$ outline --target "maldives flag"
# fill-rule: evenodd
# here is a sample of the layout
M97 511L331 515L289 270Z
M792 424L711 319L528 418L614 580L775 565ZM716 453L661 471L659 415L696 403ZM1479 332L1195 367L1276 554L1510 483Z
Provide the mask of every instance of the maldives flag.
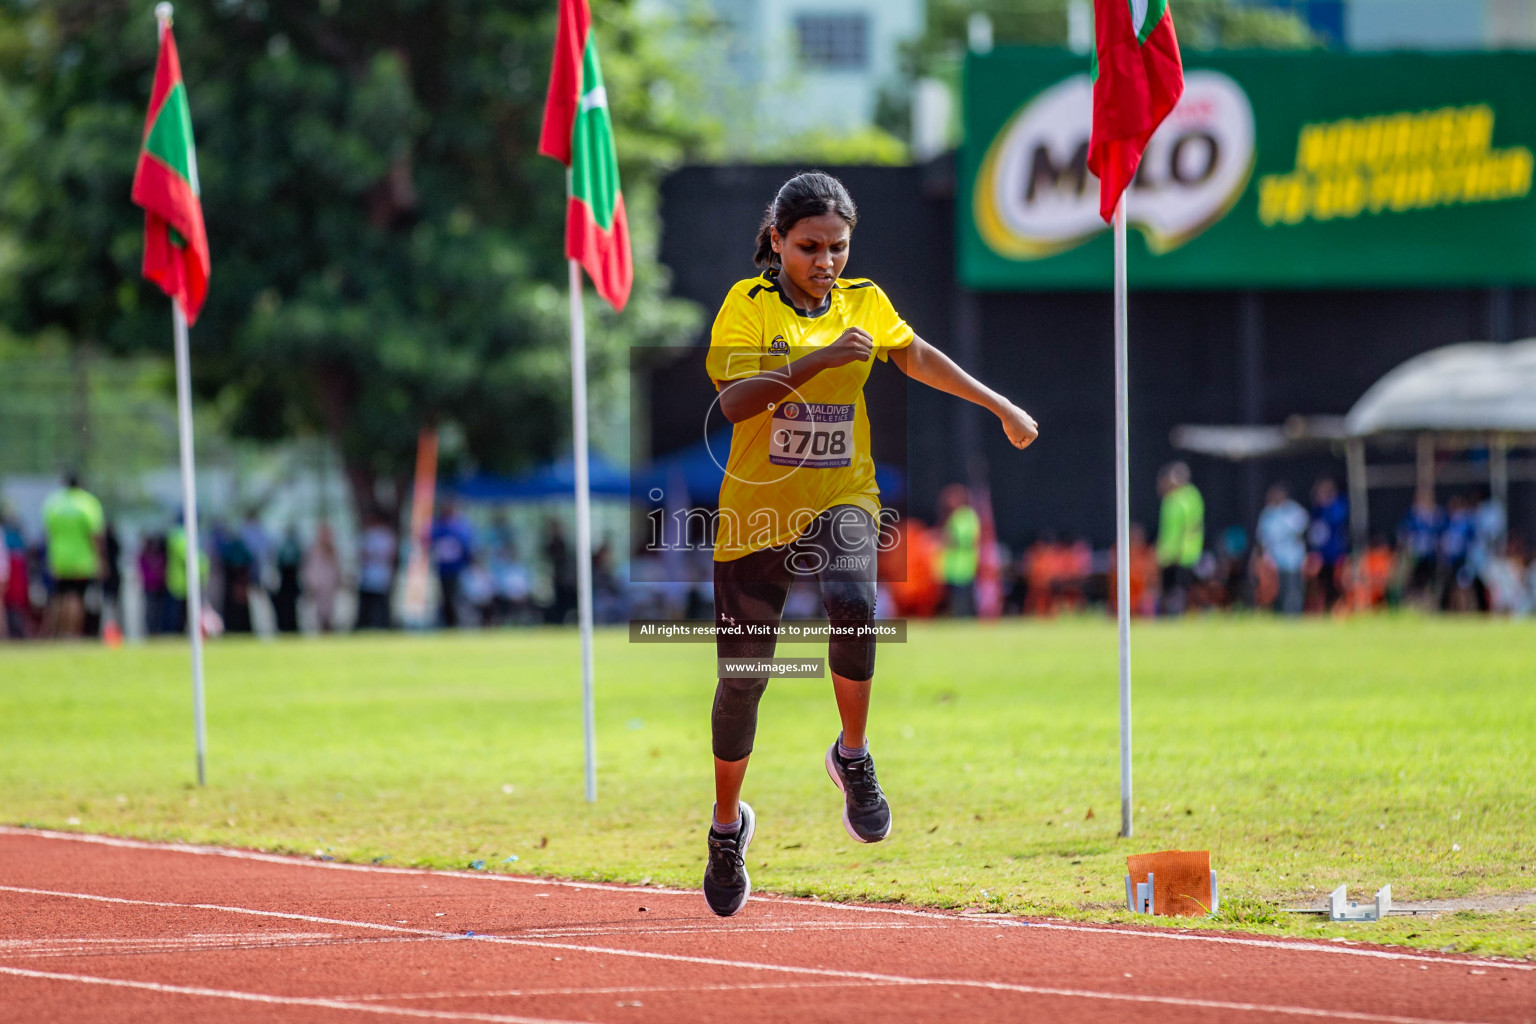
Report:
M173 35L167 22L162 32L155 76L139 158L131 193L133 202L146 210L143 274L179 303L190 325L195 322L205 300L210 269L210 256L200 201L200 192L189 107Z
M1100 180L1100 207L1103 220L1110 222L1120 197L1133 179L1150 137L1179 100L1184 86L1181 60L1168 0L1094 0L1096 45L1093 60L1093 119L1087 166Z
M570 170L566 233L566 256L580 262L592 279L599 294L619 311L627 301L633 281L632 257L610 118L587 0L560 0L559 20L539 152L565 164Z

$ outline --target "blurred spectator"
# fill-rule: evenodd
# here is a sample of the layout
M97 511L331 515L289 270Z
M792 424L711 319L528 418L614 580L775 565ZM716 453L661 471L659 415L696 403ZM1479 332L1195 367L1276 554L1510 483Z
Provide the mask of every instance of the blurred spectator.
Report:
M11 567L6 535L4 529L0 526L0 596L5 593L9 579ZM9 635L7 616L0 609L0 640L6 639Z
M1440 546L1440 535L1444 527L1444 518L1435 501L1432 488L1421 488L1416 491L1414 500L1399 529L1399 543L1410 563L1409 576L1405 596L1409 601L1427 604L1437 583Z
M299 629L298 604L301 593L301 575L304 555L296 527L289 525L276 552L275 560L278 582L272 598L277 630L284 633L297 633Z
M77 475L70 471L65 474L63 488L53 493L45 502L42 513L46 538L48 571L53 581L53 588L44 619L42 634L47 637L80 637L84 631L86 590L102 576L104 515L99 500L82 488Z
M445 502L432 525L429 538L432 561L438 576L440 587L440 624L446 628L456 628L459 623L458 607L461 577L473 560L473 534L469 523L458 514L452 503Z
M122 579L121 563L122 549L118 533L113 523L109 520L105 525L103 533L103 561L101 602L95 616L96 621L93 627L88 621L87 632L93 635L102 630L105 623L112 622L119 630L122 625L121 599Z
M1397 603L1394 588L1399 558L1385 537L1375 536L1362 556L1352 562L1346 562L1345 575L1349 582L1349 608L1362 611Z
M1503 505L1485 489L1480 491L1472 513L1473 525L1472 543L1469 550L1467 567L1479 611L1487 612L1492 609L1489 577L1494 568L1494 564L1504 552L1507 532L1507 514Z
M1501 553L1490 556L1483 575L1487 582L1491 611L1526 617L1536 610L1536 560L1532 560L1527 581L1523 544L1516 538L1510 538Z
M941 491L939 502L940 526L943 536L943 547L940 559L940 574L946 589L948 614L953 617L968 618L975 616L975 583L979 560L980 518L971 504L967 487L953 482Z
M489 569L492 582L495 622L527 623L530 619L532 610L532 580L527 567L519 560L516 547L508 531L492 553Z
M1062 554L1062 569L1055 594L1055 606L1058 611L1081 611L1086 605L1086 587L1094 566L1093 551L1086 538L1079 537L1065 545Z
M593 589L593 618L597 624L623 622L627 613L625 598L613 566L611 541L605 540L592 555Z
M1532 556L1525 571L1524 588L1529 600L1528 609L1536 605L1536 556ZM1517 565L1514 569L1518 571Z
M331 632L335 626L335 602L341 586L341 569L332 531L328 523L322 522L317 530L315 539L305 557L301 572L302 589L314 609L318 628L323 633Z
M1279 583L1274 610L1283 615L1301 615L1305 597L1302 571L1306 552L1306 539L1309 523L1308 513L1290 497L1286 486L1277 484L1269 489L1264 510L1260 515L1257 527L1257 538L1264 555L1275 569Z
M1174 462L1164 467L1158 475L1158 491L1162 498L1156 555L1162 578L1162 614L1181 615L1187 607L1189 590L1194 580L1194 569L1204 551L1204 506L1201 494L1191 481L1189 468L1184 462Z
M553 589L553 599L546 611L546 621L551 624L564 624L576 608L577 592L575 559L566 540L563 528L557 519L551 518L545 522L545 540L543 553L549 565Z
M1448 499L1444 527L1440 536L1440 559L1439 604L1441 610L1466 611L1471 602L1467 594L1470 588L1470 580L1467 573L1467 564L1473 541L1475 526L1472 510L1464 498L1458 495Z
M158 534L146 534L142 540L136 560L137 570L144 601L144 631L146 635L156 635L171 631L166 618L168 594L166 587L167 565L168 560L165 536Z
M268 589L273 560L273 544L270 536L260 519L258 510L254 507L249 510L239 531L239 537L249 555L249 563L246 582L247 599Z
M187 572L188 540L183 519L179 516L177 522L167 536L166 588L168 593L166 618L167 632L184 632L188 627L188 577ZM200 582L206 583L209 573L209 557L198 551L197 558Z
M928 617L934 614L943 601L943 586L937 572L940 548L933 531L918 519L908 519L904 524L884 526L889 532L877 554L878 578L886 582L893 607L880 609L882 613L894 617Z
M1231 524L1221 532L1210 582L1213 591L1209 602L1211 606L1226 608L1245 608L1253 606L1248 532L1241 524Z
M495 620L494 599L495 595L492 577L486 567L477 559L473 559L459 572L457 582L458 596L475 614L477 625L484 627L492 625Z
M254 554L246 544L246 530L232 532L220 530L220 543L216 549L223 572L223 595L221 613L226 631L232 633L252 633L250 598L257 570Z
M634 618L677 619L684 618L691 584L686 575L686 563L676 552L669 550L665 558L650 548L644 538L638 540L629 565ZM506 614L513 621L525 621L532 610L531 574L518 558L515 547L500 549L493 562L492 572L497 581L499 605L504 601ZM520 591L525 609L520 616L516 611L513 595Z
M16 639L23 639L32 635L33 625L30 589L31 577L26 543L19 526L12 519L0 520L0 536L3 536L7 562L6 577L3 589L3 609L0 614L4 618L8 635Z
M1340 578L1342 566L1348 556L1350 547L1349 528L1349 510L1347 500L1340 494L1334 481L1325 477L1316 481L1313 490L1313 505L1307 537L1309 547L1317 555L1317 576L1321 589L1321 601L1325 611L1333 609L1342 593Z
M369 516L361 537L358 574L358 609L355 629L391 629L390 599L398 558L398 550L394 532L383 517L376 513Z
M1053 530L1045 529L1038 534L1034 542L1024 553L1021 571L1025 584L1024 608L1027 615L1050 615L1053 610L1053 596L1057 577L1061 571L1057 536Z
M1132 523L1129 529L1129 605L1133 616L1149 616L1156 613L1156 583L1158 572L1156 553L1148 542L1145 529L1140 523ZM1110 552L1108 578L1108 606L1111 613L1118 610L1118 552L1112 548Z

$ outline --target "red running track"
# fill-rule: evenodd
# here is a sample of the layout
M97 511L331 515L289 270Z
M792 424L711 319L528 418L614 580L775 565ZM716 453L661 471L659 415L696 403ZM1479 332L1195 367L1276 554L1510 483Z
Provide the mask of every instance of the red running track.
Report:
M0 1022L167 1021L377 1022L381 1019L499 1022L671 1022L850 1021L1242 1022L1357 1021L1397 1024L1536 1021L1536 964L1422 953L1389 948L938 913L757 897L735 919L715 919L698 893L493 875L343 865L253 852L0 828Z

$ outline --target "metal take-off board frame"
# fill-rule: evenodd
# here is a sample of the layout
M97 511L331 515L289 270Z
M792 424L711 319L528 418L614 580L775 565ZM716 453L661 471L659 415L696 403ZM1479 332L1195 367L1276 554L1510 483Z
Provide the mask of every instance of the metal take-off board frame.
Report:
M1390 884L1384 886L1375 894L1374 903L1363 906L1356 902L1347 900L1346 885L1340 884L1329 896L1329 919L1338 922L1366 922L1383 920L1390 913L1392 904Z

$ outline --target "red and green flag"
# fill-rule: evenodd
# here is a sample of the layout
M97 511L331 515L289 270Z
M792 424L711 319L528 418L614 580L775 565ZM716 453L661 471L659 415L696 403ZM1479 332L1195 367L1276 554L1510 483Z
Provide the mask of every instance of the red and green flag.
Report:
M559 20L539 151L568 166L570 184L567 210L566 254L585 268L600 295L616 309L622 309L630 293L633 277L632 257L611 122L587 0L560 0Z
M1094 0L1096 45L1093 57L1093 119L1087 167L1099 178L1101 216L1108 223L1122 194L1133 180L1148 141L1182 95L1184 83L1181 59L1168 0Z
M205 300L210 267L209 249L200 201L200 192L189 107L172 30L167 22L162 32L155 76L139 158L131 193L134 203L144 208L146 221L143 275L180 304L189 324L195 322Z

